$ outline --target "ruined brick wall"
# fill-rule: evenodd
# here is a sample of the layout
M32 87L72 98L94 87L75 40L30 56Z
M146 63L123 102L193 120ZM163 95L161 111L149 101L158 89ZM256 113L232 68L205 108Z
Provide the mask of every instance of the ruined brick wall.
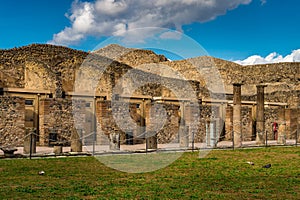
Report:
M222 120L220 114L220 106L218 105L203 105L191 104L186 106L186 125L189 126L189 141L192 142L192 137L194 134L194 142L206 142L206 127L207 123L212 120L216 120L216 130L218 135L221 136L221 133L223 129L223 125Z
M280 113L280 109L284 109L283 108L277 107L265 107L265 130L267 133L268 140L272 140L276 138L275 137L273 130L273 123L275 122L279 124L280 123L281 123Z
M137 49L133 50L124 54L118 58L117 59L118 61L126 64L131 66L135 66L142 65L148 63L157 63L167 61L167 59L166 57L162 55L158 55L153 52L154 51L146 50Z
M217 105L201 105L200 108L201 112L200 117L200 128L195 138L195 142L206 142L206 125L209 121L213 120L217 120L216 122L217 130L217 134L220 135L221 128L220 117L220 107Z
M139 133L138 126L132 127L129 123L125 123L119 124L123 127L119 127L117 123L116 124L116 120L121 121L117 119L123 118L126 122L126 117L130 117L136 125L139 125L141 120L141 116L138 114L137 109L137 105L133 103L119 102L114 102L112 106L111 101L97 101L96 105L97 131L97 136L102 136L100 137L107 136L107 138L109 138L109 134L114 133L112 132L120 133L120 140L121 144L127 143L126 142L126 132L132 132L133 136L137 136ZM115 115L116 119L114 117ZM130 120L129 118L128 121Z
M297 109L285 109L285 112L284 110L285 115L283 116L280 114L282 109L284 109L285 108L280 107L276 107L274 106L272 107L265 107L265 130L267 134L268 140L274 140L275 136L273 130L273 124L274 122L278 123L278 125L281 123L286 123L286 130L285 128L286 135L286 139L294 139L296 138L297 124Z
M22 146L23 144L24 139L25 135L25 102L24 98L18 97L12 97L0 96L0 138L1 138L0 142L0 146L9 147Z
M185 98L192 96L196 98L200 90L198 81L190 81L167 77L163 77L158 75L143 71L135 69L131 69L126 75L120 73L116 74L116 82L120 81L120 85L123 87L116 90L122 92L125 96L134 95L148 95L157 97L158 96L170 97ZM118 74L118 79L117 77Z
M0 50L0 87L12 87L36 89L47 89L53 91L55 86L52 83L54 79L53 74L61 72L62 86L64 91L73 91L74 81L77 77L76 72L87 60L91 60L86 63L97 67L101 70L111 64L112 67L106 71L104 77L113 75L116 81L131 68L135 68L140 69L137 66L146 64L153 63L152 69L148 71L154 73L153 69L159 69L159 65L164 65L170 67L180 74L187 80L195 80L199 82L201 88L205 89L209 81L213 85L220 85L215 83L219 83L218 76L212 77L212 66L219 70L220 76L225 85L225 90L230 93L232 90L232 82L240 82L244 84L243 89L243 94L255 95L255 84L267 83L266 94L270 94L270 100L279 101L283 99L290 104L296 101L290 101L291 94L286 94L284 98L271 94L275 92L287 92L299 90L300 70L300 63L284 63L261 65L245 66L215 58L207 57L200 57L179 61L166 61L163 56L157 55L150 51L128 49L114 45L114 48L109 47L99 55L91 55L86 52L75 50L69 48L50 45L31 45L23 47L6 50ZM110 81L105 81L105 77L103 80L98 80L99 84L97 89L101 92L108 92L110 89ZM152 91L157 89L155 85L141 88L140 94L150 94L150 90L154 95L158 93ZM156 75L174 78L170 73L157 71L161 73ZM115 52L126 53L114 60L115 56L110 56L110 54L115 54ZM208 90L201 95L208 96ZM88 76L93 77L93 69ZM150 74L144 74L143 77L147 77Z
M47 98L49 99L41 99L40 104L40 113L39 117L40 123L40 145L48 145L49 140L49 133L57 133L57 140L62 141L67 141L69 144L71 140L71 134L76 129L84 131L85 119L85 101L81 100L59 99L53 99Z
M95 54L109 58L134 67L147 63L156 63L164 61L167 61L167 58L165 56L156 54L152 51L148 50L136 49L132 48L128 48L115 44L111 44L107 46L98 50L94 51Z
M298 101L298 96L300 96L300 90L289 90L288 85L285 89L285 91L275 91L270 93L266 93L266 91L264 95L265 102L266 102L287 103L288 107L295 108L297 107ZM252 94L254 95L242 95L241 99L243 100L241 101L252 101L256 102L257 97L256 94ZM232 100L233 96L233 95L229 94L231 95L226 95L226 97L228 100ZM271 86L268 86L264 89L267 90ZM245 86L242 86L242 90L243 92L243 87Z
M250 141L254 140L253 131L253 123L252 112L252 108L247 106L243 106L241 109L242 127L242 141Z
M25 73L26 66L28 69L37 65L45 70L47 70L52 73L61 72L62 78L64 81L63 86L65 91L70 91L72 88L74 80L74 70L79 67L85 58L88 54L88 53L64 47L49 45L44 45L35 44L26 46L19 48L15 48L7 50L0 50L0 86L5 87L13 87L22 88L26 86ZM30 76L28 80L30 83ZM42 82L42 77L40 77Z
M291 100L295 91L299 91L300 69L300 63L282 63L246 66L242 66L232 62L210 57L199 57L181 61L165 62L163 64L170 66L182 74L186 78L190 80L196 80L200 82L200 86L205 88L208 83L220 82L217 76L212 76L214 67L217 69L224 84L225 90L228 93L232 93L232 83L243 83L242 92L243 95L254 95L250 98L255 99L256 89L256 85L263 83L267 85L266 92L266 100L274 102L286 102L289 104L296 104L296 100ZM197 68L200 69L197 73ZM203 96L207 95L205 92Z
M296 138L297 126L297 117L298 113L297 109L286 109L285 113L286 125L286 134L288 139L294 139Z
M195 142L196 135L199 138L198 134L199 135L200 121L200 105L196 103L187 103L189 104L185 105L185 115L184 117L186 126L190 127L189 128L189 142L193 142L193 137ZM182 118L182 115L181 116Z
M229 105L226 107L225 124L225 133L224 140L232 140L233 126L233 107Z
M272 83L276 84L283 83L290 83L295 84L299 81L300 75L299 71L300 69L300 63L284 63L266 64L246 66L242 66L235 63L215 58L211 58L215 65L219 70L221 74L225 84L230 85L236 82L244 83L244 85L256 85L262 83Z
M281 119L280 115L280 111L281 107L271 106L273 107L265 107L265 111L264 115L265 121L265 130L267 134L268 140L275 140L273 129L273 122L281 123L284 122L286 123L286 139L295 139L296 132L297 128L297 109L285 109L285 119ZM252 109L246 106L242 106L242 116L241 114L242 121L242 135L243 141L251 141L255 140L255 134L256 136L254 125L255 127L255 117L253 117ZM225 128L226 132L225 137L226 140L230 140L232 139L231 135L232 131L232 107L228 106L226 110L226 117Z
M241 114L242 126L242 141L252 141L256 139L255 136L256 135L255 130L255 113L251 113L253 112L252 108L247 106L243 106L241 111L242 115ZM265 131L267 131L268 137L269 140L274 139L274 135L272 131L272 124L275 120L277 123L279 118L278 116L279 108L277 107L266 107L265 110ZM226 116L225 129L226 131L225 136L225 140L231 140L232 138L232 119L233 115L232 110L232 106L228 106L226 109Z
M163 144L167 143L178 142L179 126L180 119L179 114L179 107L178 105L174 105L163 103L157 103L153 104L147 104L146 109L146 125L147 131L154 131L156 130L157 134L157 138L158 144ZM160 125L162 126L157 126Z
M27 90L28 89L47 90L52 89L52 92L54 92L55 84L55 78L56 80L55 73L54 73L47 67L46 67L44 63L41 63L37 61L26 61L25 64L25 77L24 86Z

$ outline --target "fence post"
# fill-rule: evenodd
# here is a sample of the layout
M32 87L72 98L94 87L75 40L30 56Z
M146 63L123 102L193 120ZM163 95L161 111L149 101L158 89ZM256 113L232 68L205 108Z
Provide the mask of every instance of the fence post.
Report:
M232 128L232 149L235 150L234 139L234 133Z
M33 142L32 138L33 134L31 133L33 133L31 130L30 135L30 160L32 157L32 140Z
M92 154L94 157L95 153L95 147L96 137L96 133L94 130L93 139L93 147Z
M265 144L267 148L268 146L268 131L266 129L265 134L266 140Z
M194 152L194 131L192 131L192 152Z

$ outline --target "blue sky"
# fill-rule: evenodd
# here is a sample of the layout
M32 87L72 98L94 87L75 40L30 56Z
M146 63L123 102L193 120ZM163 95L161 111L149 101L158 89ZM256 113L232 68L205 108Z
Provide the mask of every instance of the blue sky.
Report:
M1 0L0 15L0 48L5 49L27 45L33 43L51 43L59 45L65 45L70 47L87 51L94 49L97 44L107 40L107 38L120 36L132 28L143 28L152 26L176 30L198 43L212 56L233 61L246 59L250 62L260 61L264 62L281 61L285 59L287 61L300 59L300 42L299 37L300 27L299 23L300 19L300 1L296 0L251 0L186 0L176 1L154 0L150 1L136 0L99 0L95 1L59 0ZM183 57L193 57L198 53L196 51L188 55ZM144 31L139 35L146 36L151 33ZM135 40L147 41L139 37ZM181 48L182 43L177 46Z

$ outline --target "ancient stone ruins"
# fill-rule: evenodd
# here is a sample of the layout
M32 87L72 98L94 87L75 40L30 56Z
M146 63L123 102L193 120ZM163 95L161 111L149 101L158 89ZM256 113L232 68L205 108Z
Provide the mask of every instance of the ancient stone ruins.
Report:
M110 143L112 149L119 149L121 144L147 144L148 148L156 149L158 144L177 143L186 148L193 142L204 143L214 147L218 141L233 141L234 147L240 147L244 141L256 141L256 145L264 145L266 138L277 140L278 144L285 144L287 139L295 139L299 141L298 130L299 119L300 71L300 63L285 63L245 66L211 57L200 57L178 61L170 61L163 56L148 50L129 49L116 45L111 45L90 53L57 46L36 44L24 47L0 51L0 147L6 149L24 146L24 153L28 152L29 136L35 141L34 145L41 146L55 145L59 153L59 146L71 146L71 151L80 152L82 148L82 142Z

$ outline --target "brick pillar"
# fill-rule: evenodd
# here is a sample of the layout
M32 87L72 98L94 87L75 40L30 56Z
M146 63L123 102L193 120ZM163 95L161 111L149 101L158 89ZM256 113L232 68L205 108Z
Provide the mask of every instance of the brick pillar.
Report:
M251 109L252 115L252 136L251 140L254 141L256 140L256 106L257 105L253 104Z
M208 147L216 148L217 146L217 140L216 142L217 136L217 131L216 124L217 126L216 119L211 119L213 120L207 120L206 123L206 143Z
M42 100L38 103L40 104L39 107L40 107L39 110L40 111L39 116L39 144L42 146L48 145L48 137L49 137L47 129L47 123L48 119L45 117L49 115L50 107L50 99L40 99Z
M218 129L217 133L218 135L218 142L221 141L225 140L226 137L225 126L226 109L226 105L223 103L222 102L219 108L219 124L217 125Z
M297 114L297 109L293 108L288 108L285 113L286 127L286 138L289 139L296 139L297 131Z
M196 103L190 103L186 105L185 110L185 121L187 128L188 126L189 138L189 142L192 144L195 139L196 135L198 132L200 128L200 105L199 105Z
M284 144L282 145L286 144L286 124L285 113L285 109L286 108L282 107L279 112L279 120L278 125L279 123L278 132L278 136L277 143L280 144Z
M188 120L185 112L186 108L186 103L183 102L180 107L181 113L181 120L179 130L179 139L180 147L188 147L189 145L189 130L187 126L187 120Z
M233 131L234 143L234 147L241 147L242 145L242 132L241 113L241 84L233 84Z
M140 109L141 114L140 125L140 133L137 135L139 135L143 134L146 130L146 105L152 102L147 101L144 99L143 98L141 105L140 104L141 111Z
M157 149L158 145L157 144L157 133L155 131L155 116L151 116L150 110L151 110L152 103L150 103L146 105L146 132L145 136L146 142L146 148L149 149Z
M187 126L180 126L179 129L179 135L180 143L180 147L188 147L189 145L189 127Z
M233 107L229 105L226 107L226 111L225 126L225 140L232 140L233 122Z
M264 88L267 86L263 85L257 85L257 103L256 120L256 128L257 132L256 137L256 143L259 145L263 145L265 142L265 132L264 115Z
M83 134L82 135L82 130L78 130L74 128L73 129L71 135L71 152L82 152L82 143L81 138Z

